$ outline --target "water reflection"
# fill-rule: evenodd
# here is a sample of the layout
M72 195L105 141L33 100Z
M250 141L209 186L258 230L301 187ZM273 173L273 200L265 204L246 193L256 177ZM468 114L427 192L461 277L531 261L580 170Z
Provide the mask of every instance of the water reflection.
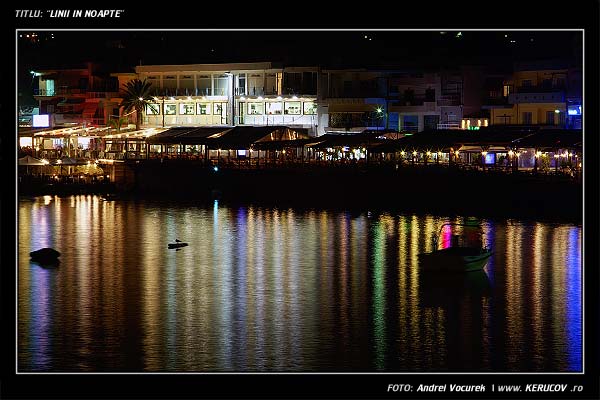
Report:
M432 250L432 241L443 222L462 222L462 218L445 218L428 215L401 215L226 206L217 201L207 206L188 203L117 201L105 202L95 196L45 197L19 203L18 296L18 359L20 371L580 371L582 367L581 227L539 223L482 221L483 242L495 250L484 271L450 276L427 274L419 270L417 254ZM51 246L62 253L60 267L47 270L29 262L29 251ZM166 248L176 237L190 244L178 251Z

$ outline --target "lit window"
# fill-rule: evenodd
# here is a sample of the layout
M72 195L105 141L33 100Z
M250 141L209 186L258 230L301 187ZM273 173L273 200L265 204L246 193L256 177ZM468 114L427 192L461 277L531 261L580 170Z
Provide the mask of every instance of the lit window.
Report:
M197 110L197 114L200 115L205 115L210 114L210 104L206 103L198 103Z
M149 115L156 115L160 114L160 106L157 104L150 104L146 105L146 114Z
M280 102L268 102L270 103L266 103L267 107L267 114L272 115L281 115L282 113L282 103Z
M194 103L183 103L181 104L180 105L180 115L193 115L195 112L195 107Z
M309 102L304 102L303 104L304 110L304 114L307 115L316 115L317 113L317 106L315 103Z
M164 113L166 115L176 115L176 104L165 104L165 108Z
M264 114L264 103L260 102L261 103L255 102L250 102L252 103L247 103L248 105L248 114L251 115L260 115Z
M301 103L299 102L285 102L284 105L284 113L287 115L300 115L301 113Z

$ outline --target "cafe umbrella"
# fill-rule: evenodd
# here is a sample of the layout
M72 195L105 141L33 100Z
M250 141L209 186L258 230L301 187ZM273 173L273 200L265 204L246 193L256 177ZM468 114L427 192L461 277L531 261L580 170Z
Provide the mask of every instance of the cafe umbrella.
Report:
M21 166L26 166L27 175L28 173L29 175L29 167L32 166L43 166L47 164L45 162L41 160L28 155L25 155L27 156L18 159L18 165Z

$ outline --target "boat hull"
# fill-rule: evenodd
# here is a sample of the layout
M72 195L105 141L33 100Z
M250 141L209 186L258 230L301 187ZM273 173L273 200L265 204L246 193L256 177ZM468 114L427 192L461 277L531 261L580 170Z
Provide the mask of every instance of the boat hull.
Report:
M492 251L470 248L449 248L447 249L439 250L429 253L419 254L419 261L424 269L442 271L466 272L482 270L487 263L492 254Z
M179 248L188 246L188 243L169 243L168 246L169 249Z

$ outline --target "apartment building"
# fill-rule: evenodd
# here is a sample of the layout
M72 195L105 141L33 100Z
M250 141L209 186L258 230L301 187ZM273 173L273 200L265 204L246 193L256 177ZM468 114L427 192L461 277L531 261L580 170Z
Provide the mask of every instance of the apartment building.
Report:
M516 64L513 72L501 80L497 79L495 87L489 87L489 96L484 107L490 110L491 125L541 125L549 127L581 129L582 108L581 69L573 69L555 62L533 62Z
M34 97L39 103L39 115L48 115L48 126L57 127L73 125L81 125L94 126L105 125L120 101L118 97L119 83L115 78L97 71L98 65L87 62L84 68L78 68L58 70L45 70L31 71L34 85Z

